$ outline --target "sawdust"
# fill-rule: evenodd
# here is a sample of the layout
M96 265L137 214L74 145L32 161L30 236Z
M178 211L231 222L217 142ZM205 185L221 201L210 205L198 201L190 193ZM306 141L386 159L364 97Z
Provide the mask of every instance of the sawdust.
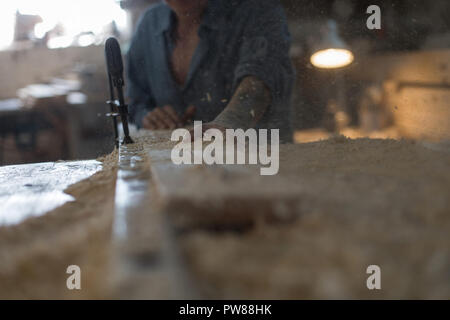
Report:
M254 227L243 233L193 230L182 234L179 239L189 269L204 295L213 298L248 298L252 299L279 298L293 299L302 298L450 298L450 240L450 155L445 152L437 152L416 142L372 139L350 139L339 136L328 140L298 145L283 145L280 149L280 173L274 178L255 176L236 185L220 176L201 175L197 182L183 180L185 190L191 190L192 201L201 201L203 193L211 194L227 185L233 185L232 194L251 194L267 188L267 183L275 193L289 192L297 194L296 219L284 224L259 223L255 218ZM369 291L366 286L366 268L373 263L382 268L382 291ZM209 213L216 218L215 226L226 225L229 214L216 215L214 207ZM184 218L198 219L198 212L184 212ZM221 186L210 181L221 181Z
M116 151L109 155L98 159L103 165L103 169L87 179L68 187L65 191L76 199L40 217L29 218L20 224L7 227L0 227L0 298L7 299L22 299L26 298L41 299L64 298L95 298L104 297L108 292L108 283L105 270L108 266L111 227L113 216L114 197L118 155ZM66 286L67 267L73 264L80 266L82 273L82 290L69 291Z
M169 213L186 218L182 223L191 224L193 220L206 218L198 213L198 208L210 216L208 227L192 228L176 236L176 244L180 247L185 266L202 295L209 298L277 298L450 298L450 252L449 248L450 220L450 155L445 145L424 147L420 142L368 139L349 139L339 136L327 140L297 145L281 145L280 150L280 173L274 177L262 177L254 171L202 165L186 168L178 190L184 196L186 206ZM86 180L69 187L66 191L77 199L41 217L29 219L17 226L0 228L0 298L106 298L109 292L107 273L111 241L110 237L118 156L116 152L103 159L103 170ZM170 141L168 132L146 132L135 138L140 149L167 152L177 143ZM66 266L77 263L83 270L82 290L78 292L66 290ZM270 209L283 216L288 210L290 218L277 223L258 218L257 211L266 205L255 205L263 197L276 204ZM372 264L380 265L382 272L382 291L369 291L366 287L366 267ZM227 194L233 199L243 199L249 194L255 196L242 211L219 203L213 208L207 198L217 199ZM239 213L237 223L244 221L245 229L226 228L231 216L225 213L233 210ZM276 203L277 196L295 196L295 206L285 207ZM152 196L162 196L158 189ZM183 228L176 222L172 227ZM168 206L161 206L167 214ZM186 203L196 203L193 208Z

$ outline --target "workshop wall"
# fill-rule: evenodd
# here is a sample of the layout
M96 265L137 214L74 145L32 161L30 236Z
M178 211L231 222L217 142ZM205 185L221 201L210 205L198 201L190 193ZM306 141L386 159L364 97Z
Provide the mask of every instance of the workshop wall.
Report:
M104 55L102 46L90 46L88 47L71 47L59 49L50 49L43 47L36 47L25 49L10 51L0 51L0 99L6 99L15 97L18 89L33 83L45 83L53 77L61 75L72 71L78 66L85 65L89 65L94 68L103 66Z
M382 89L384 107L391 114L394 122L403 137L414 139L441 140L450 138L450 50L431 50L397 54L384 54L362 57L359 62L350 67L348 71L348 79L354 83L377 83Z

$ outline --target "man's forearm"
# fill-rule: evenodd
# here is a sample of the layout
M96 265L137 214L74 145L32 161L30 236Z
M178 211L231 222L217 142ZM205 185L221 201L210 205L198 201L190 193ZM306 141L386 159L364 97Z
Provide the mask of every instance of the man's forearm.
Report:
M227 107L219 115L213 122L213 123L226 128L246 128L253 127L256 123L264 114L270 105L271 103L271 94L264 82L253 76L249 76L244 78L241 82Z

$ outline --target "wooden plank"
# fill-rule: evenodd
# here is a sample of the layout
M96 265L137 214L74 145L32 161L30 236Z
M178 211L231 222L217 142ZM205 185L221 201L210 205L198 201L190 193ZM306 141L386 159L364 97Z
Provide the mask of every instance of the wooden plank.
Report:
M170 147L163 150L154 145L149 152L153 180L156 185L160 203L170 215L173 225L180 229L199 228L229 228L240 229L248 227L260 220L268 221L285 222L292 220L299 204L298 187L279 176L261 176L259 172L260 166L232 165L216 165L212 166L190 165L176 165L172 163L170 156L171 151ZM277 188L272 187L277 184Z
M152 192L152 182L148 157L143 144L138 138L137 143L129 145L121 145L119 149L118 172L116 186L113 230L114 256L113 268L114 274L115 297L129 299L162 299L185 298L196 298L193 291L193 286L186 284L189 282L180 267L177 247L173 245L173 238L172 231L167 227L161 212L157 210L155 198Z

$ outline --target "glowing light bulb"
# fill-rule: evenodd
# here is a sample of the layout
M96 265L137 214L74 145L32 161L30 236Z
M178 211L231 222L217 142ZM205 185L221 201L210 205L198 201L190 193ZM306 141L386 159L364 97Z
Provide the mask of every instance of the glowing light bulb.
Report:
M346 66L352 63L354 59L352 52L346 49L339 49L332 48L328 49L322 50L316 52L312 55L310 60L313 65L319 68L338 68Z

